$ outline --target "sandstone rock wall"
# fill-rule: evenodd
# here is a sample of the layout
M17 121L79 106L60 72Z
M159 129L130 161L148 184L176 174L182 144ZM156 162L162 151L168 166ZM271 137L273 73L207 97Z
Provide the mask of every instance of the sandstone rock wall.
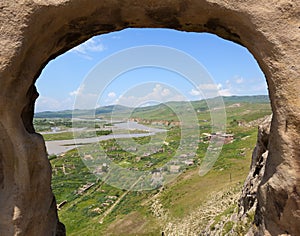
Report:
M252 156L252 160L249 173L244 184L241 196L239 200L239 213L241 217L248 213L250 209L251 209L257 205L257 193L259 185L263 178L265 171L266 162L268 155L270 128L272 116L267 116L263 121L258 128L257 143L253 151Z
M55 201L50 187L51 171L46 155L44 142L41 136L35 133L32 124L32 111L37 94L34 84L41 71L49 61L69 49L95 35L122 29L128 27L159 27L198 32L210 32L245 46L254 56L265 74L268 85L273 113L273 117L269 137L269 152L263 177L258 190L257 219L259 235L274 235L281 234L300 235L300 175L300 96L299 64L300 46L300 4L298 0L164 0L145 0L141 1L127 0L1 0L0 5L0 132L0 235L56 235L58 222L55 206Z

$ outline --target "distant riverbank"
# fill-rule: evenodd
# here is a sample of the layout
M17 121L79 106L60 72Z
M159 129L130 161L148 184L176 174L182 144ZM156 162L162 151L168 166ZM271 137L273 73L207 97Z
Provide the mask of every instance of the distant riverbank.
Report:
M64 140L47 141L45 142L48 154L51 155L55 154L56 155L66 152L75 148L79 145L81 145L98 142L100 141L112 139L128 138L132 138L143 137L153 135L160 132L166 132L166 130L162 129L154 128L136 123L137 122L123 122L125 123L121 123L115 124L113 130L126 130L130 131L139 130L147 131L147 133L129 133L119 134L121 133L116 134L112 133L112 134L89 138L84 138L76 139L76 142L74 139Z

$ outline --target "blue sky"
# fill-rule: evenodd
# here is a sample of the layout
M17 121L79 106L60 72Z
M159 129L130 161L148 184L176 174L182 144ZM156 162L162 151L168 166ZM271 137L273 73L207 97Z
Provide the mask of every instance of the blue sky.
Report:
M84 81L91 70L108 57L122 50L134 47L148 45L156 45L165 46L177 49L193 57L204 66L214 81L220 95L228 96L233 95L248 95L267 94L267 86L264 76L255 60L246 48L220 38L214 35L205 33L190 33L164 29L128 29L94 37L53 60L45 67L36 84L40 95L36 104L36 111L72 109L76 96L80 95ZM142 106L172 100L194 100L201 99L199 88L188 83L186 78L172 71L160 68L143 67L128 71L113 79L111 83L107 85L104 91L98 95L98 105L107 105L119 103L126 105Z

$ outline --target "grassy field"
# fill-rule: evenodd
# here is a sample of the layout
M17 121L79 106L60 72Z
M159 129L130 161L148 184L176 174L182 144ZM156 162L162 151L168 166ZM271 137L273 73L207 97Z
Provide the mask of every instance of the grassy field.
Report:
M199 142L193 165L187 166L181 175L167 184L157 189L141 191L130 191L113 187L103 182L99 176L93 174L84 163L88 156L91 160L99 154L96 149L96 145L101 145L109 158L122 167L144 170L159 169L173 156L179 145L181 134L178 126L164 127L168 130L165 141L169 144L153 150L149 155L144 155L146 151L141 148L152 140L154 148L156 139L161 140L160 133L153 137L134 138L134 141L142 147L129 152L118 146L118 140L109 140L103 141L99 144L91 144L83 146L79 152L75 149L62 155L50 157L53 170L52 187L58 204L63 203L58 212L61 221L66 225L67 235L159 235L163 232L169 232L189 228L194 228L188 222L195 222L199 221L196 230L202 231L208 224L212 230L224 217L235 211L237 202L233 201L223 204L223 200L227 198L236 198L248 173L251 160L251 154L256 142L257 130L257 125L254 121L271 113L269 104L256 98L255 102L238 101L234 99L226 101L227 125L227 133L234 134L234 140L224 145L219 157L210 172L204 176L199 176L198 171L208 146L208 142ZM200 133L210 132L210 115L203 103L194 104L199 122ZM162 106L153 108L158 110L151 114L148 110L139 110L139 116L143 119L166 119L170 113ZM223 233L229 232L234 223L229 221L225 224ZM44 136L48 140L55 140L48 136ZM67 136L56 137L64 140ZM85 156L80 156L83 152ZM243 235L244 231L239 234Z
M102 224L99 223L101 216L113 203L107 201L107 196L116 196L116 200L123 195L125 191L107 185L90 173L74 149L62 157L50 160L54 170L53 179L53 189L59 203L67 200L67 202L58 213L67 228L68 235L98 235L102 232L106 235L133 235L139 232L139 235L157 235L163 230L157 219L150 210L151 198L157 194L158 190L134 192L129 192L104 220ZM256 141L256 128L252 128L241 134L237 140L224 146L222 152L213 169L206 175L201 178L198 174L198 166L193 166L187 170L174 181L164 187L158 198L164 208L168 211L170 219L177 218L181 218L190 213L206 201L208 195L215 191L226 190L239 184L240 187L249 170L251 152ZM92 187L81 194L77 193L79 188L90 183L95 183ZM130 232L127 230L129 224L130 226ZM118 225L118 227L113 227L110 225ZM249 137L244 140L243 137Z
M113 132L110 130L97 130L95 131L81 132L77 132L77 134L72 132L60 132L56 133L44 134L43 135L45 141L64 140L69 140L74 139L74 134L76 138L89 138L98 136L107 135L111 134Z

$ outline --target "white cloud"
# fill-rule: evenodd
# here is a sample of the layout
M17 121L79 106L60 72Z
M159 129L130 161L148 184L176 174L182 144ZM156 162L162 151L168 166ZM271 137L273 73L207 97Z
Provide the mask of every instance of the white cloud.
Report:
M108 92L108 97L111 98L115 98L116 97L116 93L114 92L110 92L109 94Z
M222 96L232 96L233 95L230 90L231 89L222 89L218 91L219 95Z
M229 80L226 80L225 85L220 87L219 90L220 95L224 96L241 95L247 95L262 94L266 94L267 90L266 83L264 79L254 78L250 79L239 76L235 76Z
M170 95L170 90L165 88L165 89L162 90L161 94L164 98L165 97Z
M219 92L223 90L222 88L222 84L206 83L208 84L202 84L198 85L196 89L193 88L189 93L190 94L194 96L199 96L203 95L206 98L219 96L220 95Z
M44 111L57 111L61 110L72 109L74 101L74 99L72 99L69 97L63 100L59 100L49 97L40 96L37 100L36 102L35 109L37 112Z
M102 100L98 101L99 106L102 106L111 105L115 104L117 99L116 98L117 96L115 92L109 92L106 98L105 99L104 98L101 97L100 99ZM103 103L103 98L104 100L104 102Z
M78 88L78 89L73 91L68 94L71 96L77 96L79 94L79 90L81 88Z
M47 97L41 96L37 99L36 106L36 110L39 111L51 110L56 111L70 109L92 109L96 107L97 106L98 94L97 94L90 92L86 89L84 84L82 84L79 88L73 91L71 91L65 99L61 100L51 97Z
M201 92L200 91L196 89L192 89L189 93L190 94L193 96L197 96L201 95Z
M90 89L86 88L85 84L81 84L81 86L77 89L69 93L70 96L74 99L75 99L75 103L74 105L76 106L75 109L94 109L97 105L97 101L99 97L99 94L95 93L98 91L91 91Z
M220 86L213 83L208 83L210 84L201 84L197 87L201 90L217 90L219 87Z
M264 92L268 91L267 85L266 82L261 82L263 83L258 83L253 85L253 91L258 93L259 94L266 93Z
M75 96L82 95L83 90L84 92L85 85L83 84L75 90L70 92L69 95L71 96Z
M165 87L160 84L155 84L153 88L148 92L144 91L144 89L140 87L137 87L129 93L121 95L118 99L115 100L116 103L128 106L135 107L143 105L150 102L151 103L155 102L156 103L161 103L169 101L179 101L186 100L186 98L178 92L175 90L168 88ZM137 96L138 93L142 94L141 96ZM148 88L149 90L149 85Z
M244 82L244 78L240 77L239 77L235 79L235 82L238 84L240 84Z
M105 50L105 48L101 40L94 38L92 38L79 45L71 50L82 55L86 57L84 58L91 59L93 58L89 55L92 53L97 52L101 52Z

